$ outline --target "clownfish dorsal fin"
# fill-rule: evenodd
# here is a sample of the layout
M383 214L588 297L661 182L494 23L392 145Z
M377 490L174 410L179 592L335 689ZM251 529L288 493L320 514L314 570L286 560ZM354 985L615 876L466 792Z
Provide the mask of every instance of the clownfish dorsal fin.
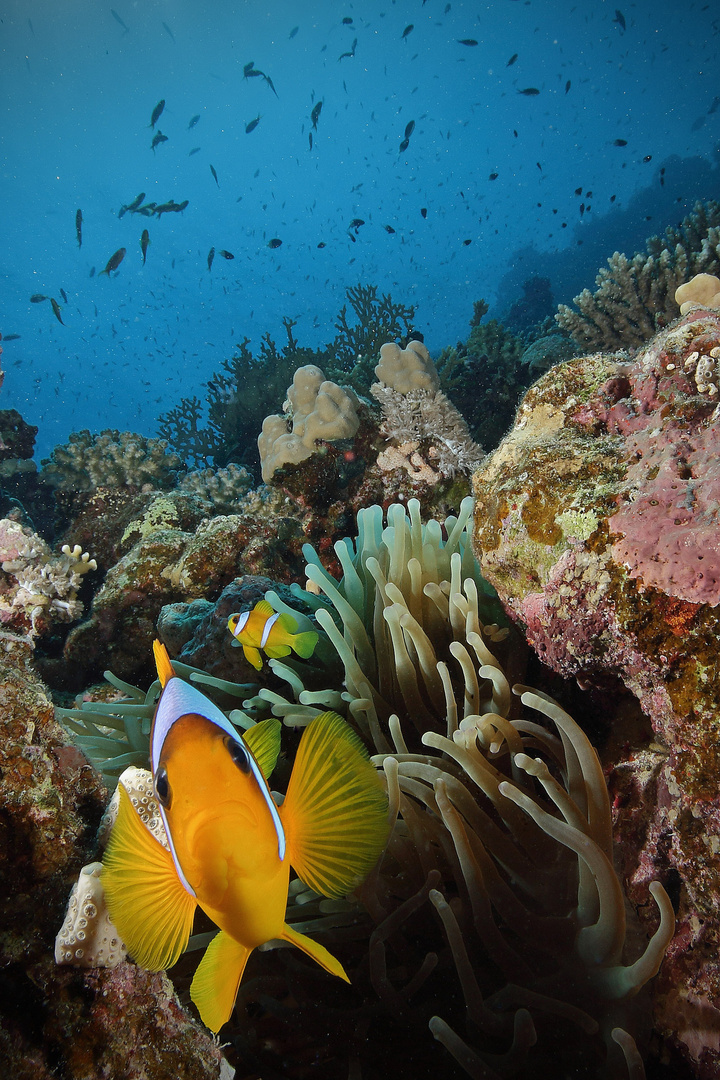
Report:
M163 688L164 688L169 679L176 676L166 649L164 645L159 640L155 639L153 643L153 650L158 677Z
M258 601L253 610L255 612L261 615L268 617L276 614L275 610L267 600L263 599Z

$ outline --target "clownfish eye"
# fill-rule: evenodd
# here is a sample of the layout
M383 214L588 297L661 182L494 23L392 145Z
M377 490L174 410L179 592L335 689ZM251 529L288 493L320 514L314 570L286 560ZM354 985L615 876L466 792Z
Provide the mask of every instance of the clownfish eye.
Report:
M232 760L244 774L249 774L251 770L249 755L243 744L230 736L227 736L224 741Z
M171 792L166 767L162 765L158 769L154 779L155 792L160 803L165 809L169 808L171 801Z

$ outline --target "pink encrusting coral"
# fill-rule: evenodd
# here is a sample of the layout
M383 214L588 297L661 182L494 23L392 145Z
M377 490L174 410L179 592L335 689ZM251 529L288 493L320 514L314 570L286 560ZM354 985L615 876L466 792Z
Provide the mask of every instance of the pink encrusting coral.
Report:
M719 1068L720 1052L707 1045L702 1051L679 1034L694 1024L700 1031L706 1014L720 1014L720 966L716 963L720 885L720 743L718 642L720 634L720 313L697 307L654 337L636 356L593 354L556 366L531 387L520 406L515 427L475 475L475 541L482 569L542 660L562 675L578 678L582 685L608 687L620 679L635 696L652 723L654 741L639 747L632 733L619 728L613 739L634 747L610 781L616 799L618 836L631 895L639 901L644 885L655 876L675 884L678 895L678 934L669 954L656 1022L668 1045L696 1067ZM693 985L691 998L682 988Z

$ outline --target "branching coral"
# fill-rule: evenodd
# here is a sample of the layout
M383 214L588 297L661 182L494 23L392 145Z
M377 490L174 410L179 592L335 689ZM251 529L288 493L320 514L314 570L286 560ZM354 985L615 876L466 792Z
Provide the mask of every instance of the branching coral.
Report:
M29 529L10 519L3 519L0 523L0 563L3 572L0 584L0 623L9 628L0 632L1 637L11 640L24 640L31 644L51 621L70 622L78 618L84 609L78 595L84 575L97 568L96 562L76 544L72 549L68 544L63 546L59 555L53 555L46 543Z
M215 469L210 468L193 470L187 473L178 486L177 490L187 491L197 495L205 501L211 503L217 514L236 512L241 499L249 492L253 485L253 478L246 468L230 463L227 468Z
M166 441L151 439L129 432L106 429L94 436L87 430L72 433L67 444L55 447L50 458L44 459L41 477L55 488L64 491L88 491L100 487L130 487L140 489L147 484L157 488L173 486L177 478L177 471L183 464L177 455L168 451Z
M720 203L712 201L705 204L696 202L693 212L684 219L680 226L667 229L661 237L651 237L646 244L646 252L631 257L615 252L608 260L608 267L600 270L596 279L597 290L593 293L587 288L572 300L580 311L576 312L563 303L559 306L556 320L574 339L580 347L588 351L610 351L642 346L657 330L678 315L675 290L694 275L703 272L711 274L720 271Z

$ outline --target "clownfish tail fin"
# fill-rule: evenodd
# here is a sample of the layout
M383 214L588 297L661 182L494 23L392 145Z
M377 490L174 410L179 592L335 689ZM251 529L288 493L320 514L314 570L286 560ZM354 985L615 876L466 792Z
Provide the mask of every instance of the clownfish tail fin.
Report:
M158 677L163 688L170 678L174 677L175 673L166 649L160 641L156 639L153 643L153 650Z

